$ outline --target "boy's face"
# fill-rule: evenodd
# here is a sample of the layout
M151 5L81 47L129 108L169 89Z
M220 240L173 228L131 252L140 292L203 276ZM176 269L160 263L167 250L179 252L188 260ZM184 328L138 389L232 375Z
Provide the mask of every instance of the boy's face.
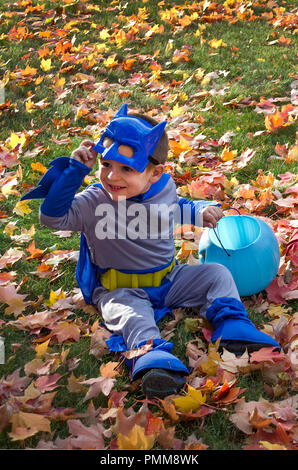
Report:
M150 165L141 173L134 169L117 161L106 159L102 159L100 162L100 178L103 186L113 200L116 201L133 197L146 192L154 182L158 181L163 172L163 165L152 166ZM132 148L126 145L123 145L117 150L130 159L133 154ZM106 138L103 144L105 147L109 147L112 143L111 139Z

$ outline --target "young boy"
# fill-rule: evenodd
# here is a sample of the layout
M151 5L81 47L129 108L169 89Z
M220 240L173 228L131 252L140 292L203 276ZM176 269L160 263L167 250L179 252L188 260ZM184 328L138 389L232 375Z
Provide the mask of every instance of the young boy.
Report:
M177 391L184 385L188 369L171 351L173 344L161 339L157 323L165 314L178 307L200 307L200 314L214 325L213 343L220 337L220 346L238 354L268 346L280 347L273 338L257 330L249 320L230 272L224 266L214 263L199 265L178 265L175 259L175 247L173 237L173 222L193 223L207 227L214 227L223 214L218 204L205 201L191 201L177 196L175 184L170 175L163 172L168 150L168 139L164 130L166 123L158 123L153 119L143 115L127 113L127 106L123 105L107 127L97 145L87 139L68 157L58 158L51 162L52 167L44 176L37 187L23 198L45 198L40 208L40 222L52 229L81 231L80 254L76 272L77 280L86 302L96 305L102 315L105 325L113 334L107 342L111 350L120 352L142 346L153 338L153 347L145 354L126 364L131 368L133 380L142 377L142 390L149 397L164 397ZM100 153L100 184L92 184L76 196L84 178L97 162Z

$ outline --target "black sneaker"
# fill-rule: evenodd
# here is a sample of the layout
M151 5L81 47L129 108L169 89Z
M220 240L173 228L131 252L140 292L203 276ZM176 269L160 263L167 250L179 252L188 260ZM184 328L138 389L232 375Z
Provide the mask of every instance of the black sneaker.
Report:
M237 356L241 355L246 351L246 349L249 354L256 351L260 350L261 348L270 347L270 344L258 343L246 342L230 340L225 340L220 342L219 347L218 349L220 353L222 353L224 348L225 349L233 353Z
M164 398L169 395L173 394L179 391L184 385L186 381L184 377L178 372L174 372L167 370L157 368L149 370L142 378L142 388L143 392L147 398Z

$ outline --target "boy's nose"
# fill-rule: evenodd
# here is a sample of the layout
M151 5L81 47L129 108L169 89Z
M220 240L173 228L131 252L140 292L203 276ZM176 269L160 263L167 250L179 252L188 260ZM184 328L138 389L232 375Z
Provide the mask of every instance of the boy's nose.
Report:
M119 174L119 170L115 168L111 168L108 173L107 176L107 177L110 181L114 181L119 180L120 176Z

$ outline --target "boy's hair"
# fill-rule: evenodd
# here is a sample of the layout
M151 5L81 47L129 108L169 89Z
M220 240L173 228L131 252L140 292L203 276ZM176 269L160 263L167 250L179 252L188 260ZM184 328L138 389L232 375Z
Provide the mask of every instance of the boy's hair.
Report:
M157 144L152 156L155 160L157 160L160 164L164 164L167 160L169 148L168 137L166 132L164 131L158 143ZM149 116L139 113L135 113L131 112L133 113L128 113L128 116L136 117L144 120L148 122L153 126L155 126L159 123L155 119Z

